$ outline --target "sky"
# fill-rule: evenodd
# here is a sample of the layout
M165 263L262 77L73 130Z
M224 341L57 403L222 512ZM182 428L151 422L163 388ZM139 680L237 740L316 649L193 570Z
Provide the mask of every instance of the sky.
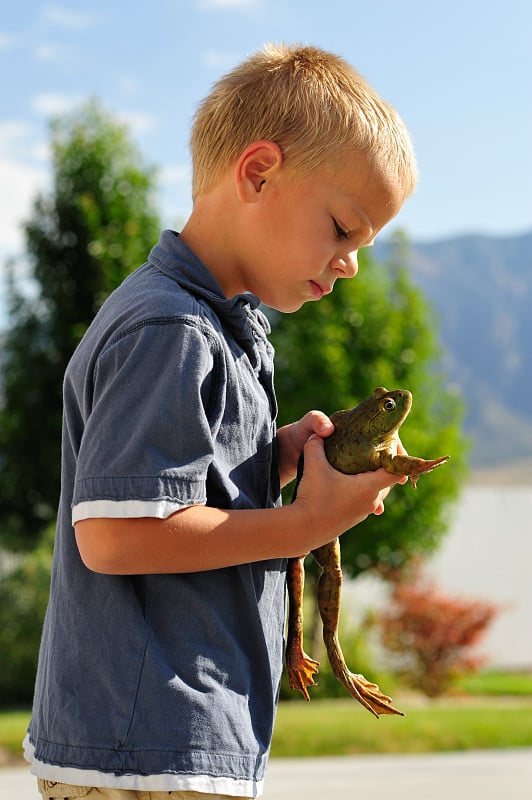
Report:
M69 112L93 96L119 120L126 121L146 163L159 169L157 201L163 225L178 228L191 210L188 138L194 110L218 77L267 42L299 42L323 47L346 58L405 119L415 146L421 177L419 187L390 227L404 229L412 241L433 240L470 233L506 236L532 229L532 4L527 0L448 0L444 2L421 0L211 0L137 0L91 0L51 2L0 0L0 262L24 249L20 223L30 218L34 196L50 188L49 123L52 116Z

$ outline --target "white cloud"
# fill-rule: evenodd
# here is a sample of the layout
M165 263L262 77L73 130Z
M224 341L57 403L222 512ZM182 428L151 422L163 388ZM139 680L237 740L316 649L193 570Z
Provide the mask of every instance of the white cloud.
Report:
M139 94L140 90L140 82L132 75L125 74L118 77L116 84L118 92L125 97L133 97Z
M200 54L200 62L205 67L209 67L209 69L223 70L228 68L234 66L236 59L228 53L225 53L220 50L203 50Z
M166 186L177 184L190 184L191 178L191 168L189 164L179 163L174 164L169 164L165 166L160 170L159 175L160 183Z
M26 122L18 119L13 119L0 122L0 159L34 161L38 163L47 163L50 158L50 150L49 143L38 139L39 135L34 127Z
M85 30L94 26L98 21L98 17L93 14L77 11L58 5L47 5L44 9L44 18L50 23L61 28L71 30Z
M17 151L21 156L24 150L25 140L31 133L31 126L23 121L16 119L13 119L0 122L0 158L8 154L12 154Z
M0 32L0 50L5 50L9 49L14 46L16 42L16 38L12 35L4 32Z
M36 142L30 146L27 152L36 162L49 163L51 159L51 143L48 139L47 141Z
M239 60L237 55L213 49L209 49L201 52L199 58L202 65L217 72L228 70L234 66L237 62Z
M120 120L129 127L135 136L156 130L159 126L157 118L150 114L142 112L120 112L117 116Z
M82 96L57 92L47 92L34 96L31 100L30 104L32 109L37 112L49 116L53 116L65 114L77 107L83 100Z
M262 0L198 0L198 7L200 10L223 9L237 9L250 10L259 8L262 4Z
M0 185L2 189L0 196L0 253L2 257L19 253L23 245L21 225L30 216L32 203L37 193L44 189L49 179L49 170L46 162L33 162L27 157L43 148L36 140L35 130L25 122L13 119L0 123ZM39 154L44 155L44 150Z
M37 60L50 63L64 60L68 54L66 48L62 46L48 42L43 42L36 45L34 49L34 54Z
M22 247L22 234L21 225L29 216L33 199L46 182L47 173L45 170L36 168L22 162L11 161L0 158L0 183L4 190L0 195L0 248L3 253L17 253Z

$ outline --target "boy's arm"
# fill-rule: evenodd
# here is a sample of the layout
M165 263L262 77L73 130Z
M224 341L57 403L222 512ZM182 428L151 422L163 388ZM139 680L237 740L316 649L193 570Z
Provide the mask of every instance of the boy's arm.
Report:
M76 538L82 560L90 570L107 574L136 574L189 572L202 571L273 558L297 557L330 541L372 513L380 514L383 510L383 501L391 486L405 480L382 469L353 476L347 476L333 469L326 459L321 438L314 434L305 445L305 472L300 484L296 501L290 505L279 508L250 510L226 510L202 506L191 506L163 520L154 518L124 519L86 519L75 524Z

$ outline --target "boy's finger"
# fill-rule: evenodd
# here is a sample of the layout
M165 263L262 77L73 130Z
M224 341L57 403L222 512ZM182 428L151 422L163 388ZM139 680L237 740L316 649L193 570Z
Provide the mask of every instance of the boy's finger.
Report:
M317 452L317 448L319 448L323 454L324 449L323 440L317 433L312 433L308 438L306 442L304 447L305 453L305 458L312 457L313 453Z
M407 476L390 473L383 468L379 468L379 469L371 473L375 477L376 485L381 489L389 488L397 484L404 484L408 480Z
M334 431L334 425L325 413L317 410L308 412L308 419L310 426L310 431L317 434L322 437L329 437Z
M384 512L384 503L381 501L376 508L373 513L374 515L379 516L383 514Z
M321 462L325 461L328 465L329 463L326 458L324 450L324 441L318 434L312 433L307 439L304 446L303 453L305 467L311 462Z

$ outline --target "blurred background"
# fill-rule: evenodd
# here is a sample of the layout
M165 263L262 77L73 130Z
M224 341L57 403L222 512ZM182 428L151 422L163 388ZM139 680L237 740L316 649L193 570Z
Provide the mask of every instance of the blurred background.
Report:
M1 3L0 30L1 107L0 112L0 638L0 705L29 704L41 621L46 601L59 475L60 393L63 366L102 300L129 271L142 262L162 227L179 228L191 209L188 134L196 106L219 76L268 41L314 44L342 55L399 111L412 134L421 176L418 190L363 261L357 280L291 317L270 316L278 360L277 382L282 423L313 406L330 412L363 399L377 384L412 388L415 404L402 436L411 453L431 458L450 452L450 463L391 501L383 518L344 540L349 649L373 671L427 695L449 692L469 672L492 675L495 694L532 695L532 591L528 572L532 557L532 214L531 177L532 5L523 1L420 3L415 0L363 3L352 0L155 0L151 3L57 2ZM406 631L431 591L439 621L425 643L390 642L390 612L401 610L400 625ZM405 580L419 588L418 600L403 594ZM434 692L436 662L449 665ZM419 666L432 646L437 653L421 675ZM313 611L309 611L309 636L317 640ZM464 635L450 644L460 617ZM473 649L481 633L481 659Z

